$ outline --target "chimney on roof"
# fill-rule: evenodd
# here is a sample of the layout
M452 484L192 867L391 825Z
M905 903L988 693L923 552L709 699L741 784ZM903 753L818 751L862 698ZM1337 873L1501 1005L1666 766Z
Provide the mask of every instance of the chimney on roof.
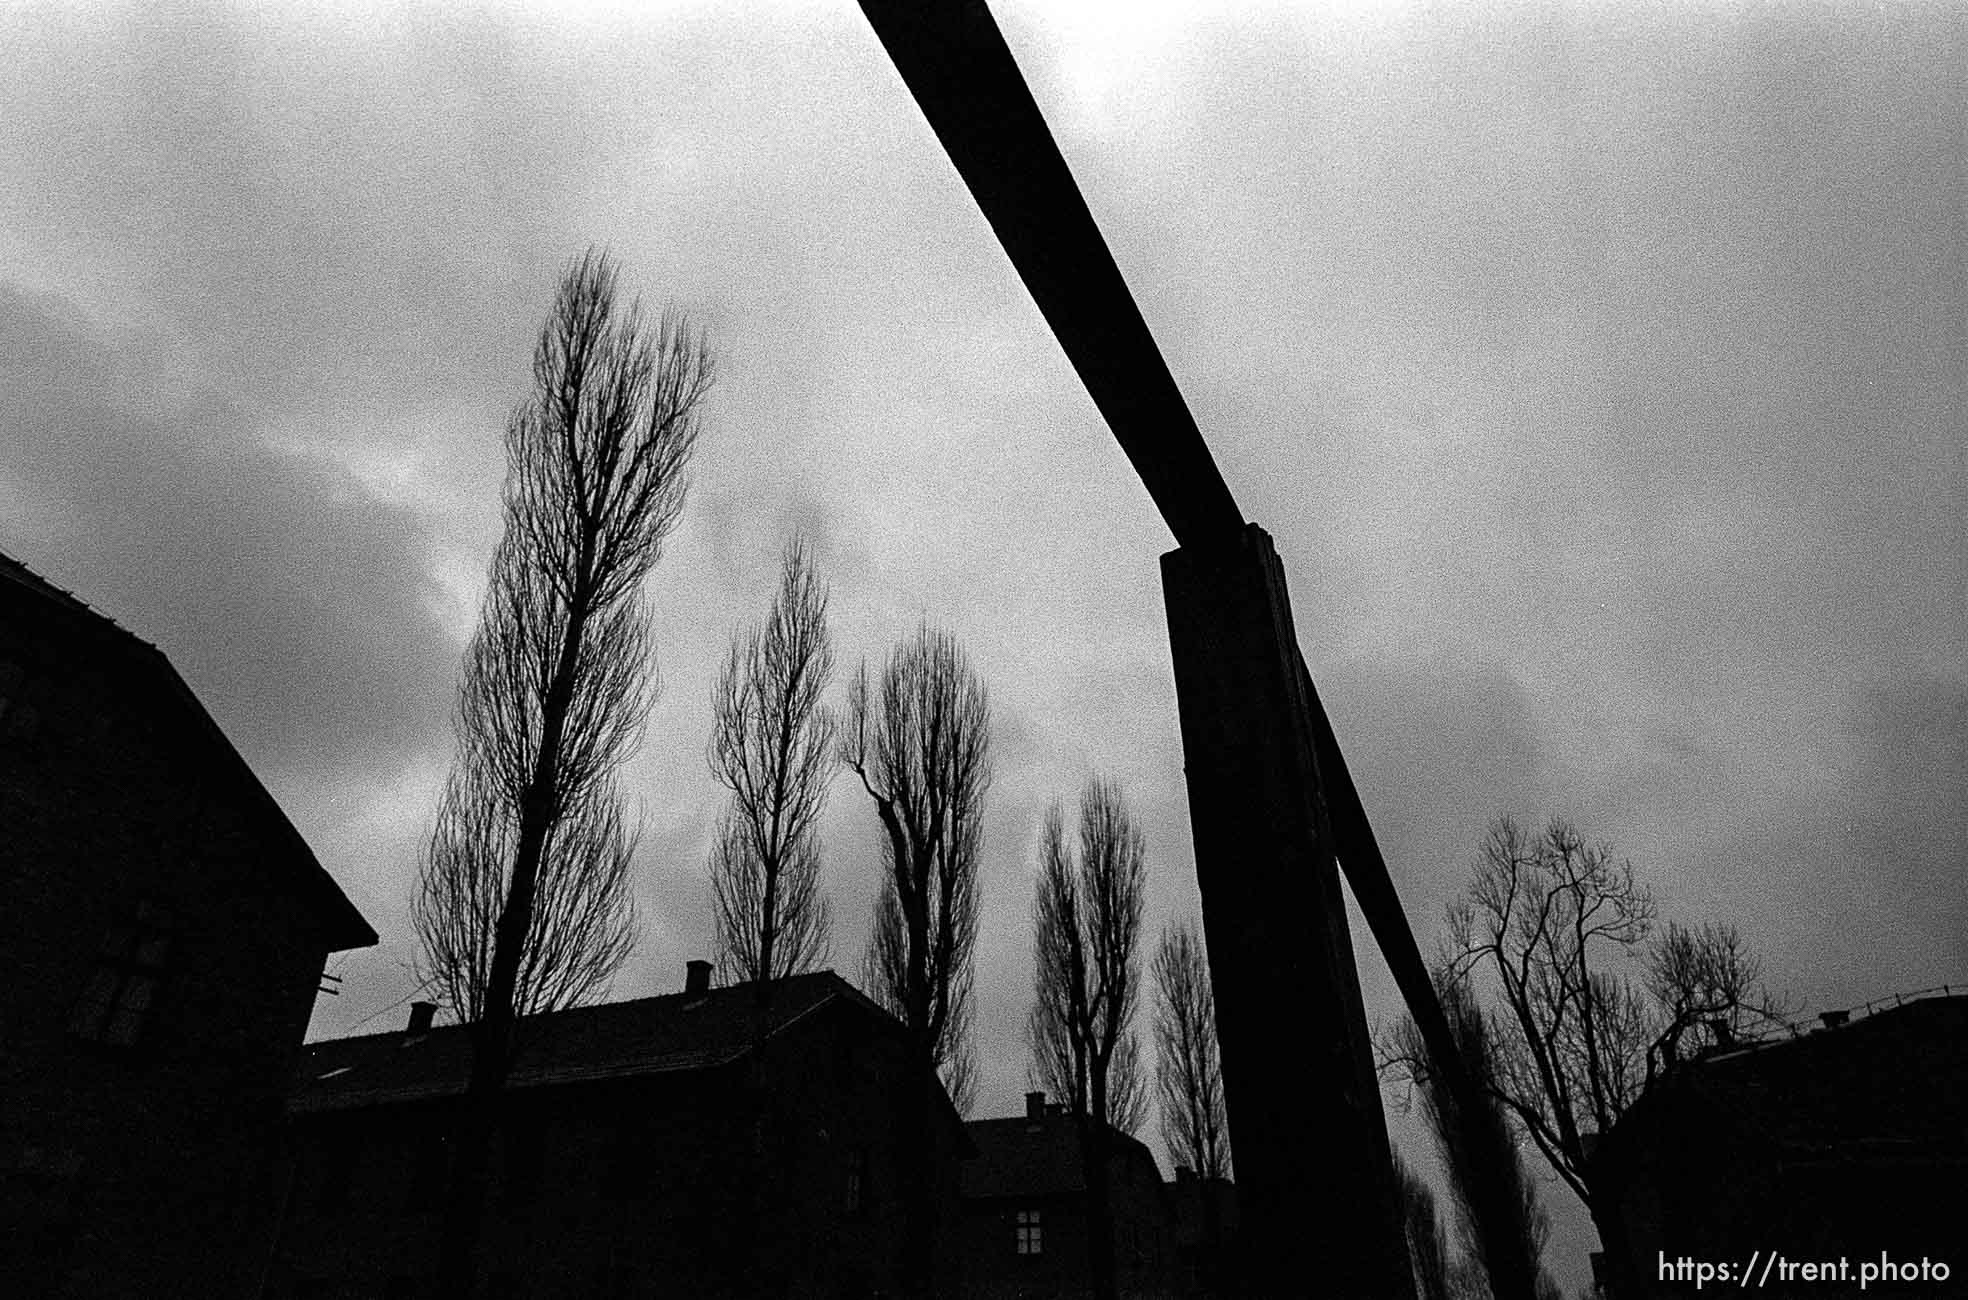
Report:
M1032 1091L1025 1094L1026 1102L1026 1118L1031 1119L1037 1119L1042 1118L1044 1111L1045 1093L1041 1091Z
M694 959L686 962L686 982L684 988L685 993L705 993L709 991L713 963L702 959Z
M1849 1010L1824 1011L1819 1017L1824 1028L1828 1029L1840 1027L1848 1022Z
M435 1012L437 1008L435 1003L424 1001L413 1001L410 1005L410 1014L406 1032L412 1035L423 1034L431 1029Z

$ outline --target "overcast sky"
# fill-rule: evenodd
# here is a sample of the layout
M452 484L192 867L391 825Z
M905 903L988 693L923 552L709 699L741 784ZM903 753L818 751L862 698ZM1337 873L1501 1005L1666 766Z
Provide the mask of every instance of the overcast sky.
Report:
M668 992L710 944L706 844L720 801L704 762L711 680L731 629L764 613L783 540L804 526L830 578L841 659L876 658L925 616L959 634L991 689L996 741L979 957L980 1115L1010 1113L1023 1092L1031 894L1042 811L1097 771L1122 781L1149 834L1151 928L1197 906L1157 558L1173 542L854 4L5 6L0 29L0 546L166 650L384 940L339 962L343 996L321 1001L315 1036L392 1026L412 988L406 902L450 748L448 710L498 523L501 437L559 268L591 241L609 247L650 303L683 306L712 332L722 369L684 520L651 584L665 691L625 787L642 807L642 943L616 995ZM1963 11L1944 5L1002 3L994 8L1243 512L1277 538L1305 650L1425 951L1491 817L1566 815L1631 858L1675 920L1731 919L1805 1012L1968 977L1968 536L1968 238ZM875 822L865 794L838 781L825 830L839 969L856 970L875 884ZM1579 1219L1555 1186L1566 1284L1585 1280ZM1370 1018L1399 1008L1355 917Z

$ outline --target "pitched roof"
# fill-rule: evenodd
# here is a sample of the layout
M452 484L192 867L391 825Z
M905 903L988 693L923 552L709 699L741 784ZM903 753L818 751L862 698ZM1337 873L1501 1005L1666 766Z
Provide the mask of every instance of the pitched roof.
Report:
M0 580L8 581L24 588L72 613L97 620L111 628L116 628L114 621L94 609L68 591L53 584L17 560L0 551Z
M15 559L0 552L0 593L10 591L37 602L109 653L121 655L129 666L161 682L164 695L174 702L258 814L288 849L286 860L298 868L296 880L321 910L334 951L375 945L379 936L317 859L309 845L161 650L125 629L66 590L55 585Z
M1956 995L1908 1001L1838 1026L1715 1055L1684 1065L1630 1111L1612 1135L1619 1145L1645 1140L1647 1130L1675 1124L1672 1113L1681 1106L1695 1104L1745 1138L1779 1148L1791 1159L1968 1156L1968 1123L1963 1120L1968 1094L1968 996Z
M962 1195L977 1199L1026 1195L1052 1195L1078 1193L1087 1186L1075 1118L1067 1113L1050 1113L1036 1117L1021 1116L968 1122L964 1128L979 1152L963 1169ZM1140 1159L1155 1169L1152 1153L1130 1134L1111 1132L1113 1160Z
M520 1021L520 1056L507 1086L519 1088L706 1069L738 1061L759 1041L776 1035L833 1003L844 1002L892 1025L894 1019L830 970L780 980L762 1008L749 984L568 1009ZM308 1045L289 1105L292 1112L317 1113L463 1094L472 1061L466 1027L448 1024L414 1036L403 1031L321 1041Z

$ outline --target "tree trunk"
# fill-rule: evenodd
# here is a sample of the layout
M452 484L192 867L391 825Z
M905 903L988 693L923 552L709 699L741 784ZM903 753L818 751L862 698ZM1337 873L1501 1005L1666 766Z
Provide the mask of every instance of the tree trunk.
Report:
M1107 1126L1097 1111L1080 1116L1081 1145L1087 1193L1089 1291L1094 1300L1117 1300L1117 1284ZM1105 1097L1101 1096L1097 1105L1104 1106ZM1097 1096L1105 1089L1095 1088Z
M511 1067L517 980L525 939L531 924L541 858L554 812L548 801L554 786L587 615L585 593L577 593L554 679L542 706L541 743L532 778L521 800L519 833L507 898L495 928L495 944L481 1020L472 1033L473 1061L444 1223L439 1265L439 1291L450 1300L470 1300L474 1291L478 1249L499 1101Z
M900 1192L904 1199L904 1239L902 1244L901 1279L903 1296L927 1298L934 1294L934 1266L937 1219L934 1144L937 1081L932 1049L924 1047L913 1053L908 1087L915 1102L907 1108L906 1122L900 1135Z
M1222 1293L1222 1259L1223 1253L1221 1214L1216 1191L1209 1176L1199 1172L1196 1183L1201 1193L1201 1245L1198 1254L1198 1279L1203 1295L1213 1300Z
M504 1054L475 1045L473 1070L458 1126L454 1159L442 1227L438 1276L439 1292L448 1300L470 1300L475 1289L478 1247L484 1202L489 1182L491 1147L497 1126L497 1107L504 1080L504 1060L499 1059L494 1077L494 1058Z
M1617 1198L1612 1188L1601 1183L1589 1186L1587 1206L1599 1238L1605 1262L1604 1289L1607 1300L1641 1300L1647 1293L1643 1279L1634 1276L1624 1225L1617 1208Z

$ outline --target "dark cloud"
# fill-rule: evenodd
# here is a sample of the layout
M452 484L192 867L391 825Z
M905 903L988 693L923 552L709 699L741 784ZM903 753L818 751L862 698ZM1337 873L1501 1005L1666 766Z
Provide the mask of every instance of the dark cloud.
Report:
M417 511L378 501L338 465L269 447L253 410L204 392L172 401L136 357L60 303L0 285L0 426L7 441L4 475L28 525L6 538L8 548L163 649L263 777L278 787L400 767L414 759L441 728L456 651L434 610L426 528Z

